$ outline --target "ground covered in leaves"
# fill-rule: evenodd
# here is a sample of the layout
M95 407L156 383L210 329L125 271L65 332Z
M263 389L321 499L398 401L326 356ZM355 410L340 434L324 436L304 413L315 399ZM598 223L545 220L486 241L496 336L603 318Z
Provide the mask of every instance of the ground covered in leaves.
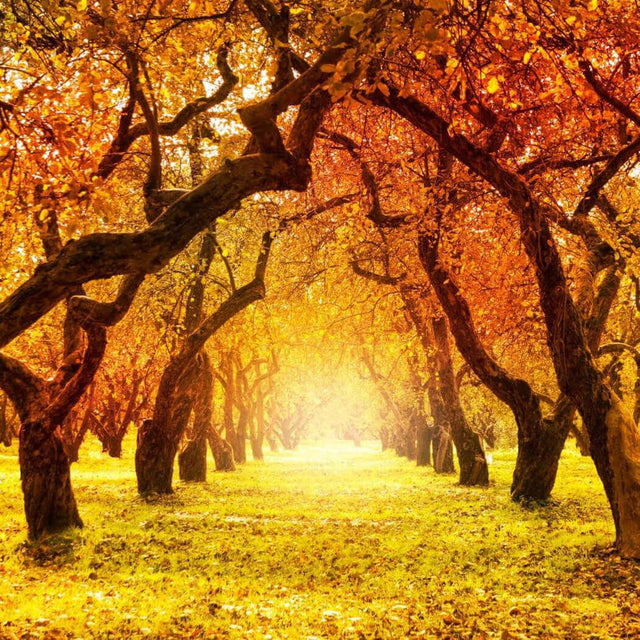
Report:
M234 474L211 474L207 485L177 485L176 495L146 502L136 496L131 440L121 461L105 457L90 440L73 469L73 480L86 529L36 545L26 542L16 452L12 449L0 451L0 638L303 638L387 639L410 638L640 638L639 564L620 560L610 549L613 529L604 496L590 460L580 457L572 448L564 454L552 505L527 510L509 501L509 482L515 453L494 452L491 468L492 486L486 490L457 487L454 476L437 477L430 468L420 469L371 443L356 449L350 442L302 446L298 452L269 454L265 463L249 462Z

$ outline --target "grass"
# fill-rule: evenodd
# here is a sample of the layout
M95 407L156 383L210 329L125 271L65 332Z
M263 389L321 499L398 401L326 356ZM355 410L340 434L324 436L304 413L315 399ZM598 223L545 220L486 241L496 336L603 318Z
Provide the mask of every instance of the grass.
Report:
M136 496L132 457L133 441L126 442L124 460L103 457L94 441L88 441L71 473L86 528L35 544L27 543L15 450L2 450L0 457L0 638L43 639L74 638L342 638L346 639L451 638L640 638L640 603L636 591L640 567L611 554L613 528L603 492L589 460L579 456L572 448L564 454L552 505L528 510L509 502L509 482L515 453L493 453L490 489L461 489L452 476L439 477L366 442L360 449L347 442L302 446L299 452L268 454L265 463L249 462L234 474L211 474L207 485L178 485L175 495L146 502Z

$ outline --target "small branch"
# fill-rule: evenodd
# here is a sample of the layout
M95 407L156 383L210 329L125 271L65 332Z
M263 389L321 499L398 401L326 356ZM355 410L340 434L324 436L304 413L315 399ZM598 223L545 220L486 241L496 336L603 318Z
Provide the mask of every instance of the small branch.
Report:
M599 357L607 354L620 353L627 351L631 354L636 362L640 363L640 351L635 347L626 343L620 342L614 342L603 345L599 348L598 353Z
M406 278L407 273L403 273L398 276L392 276L388 274L379 274L366 270L359 265L358 260L355 259L349 262L353 271L358 275L382 285L396 285Z
M632 158L640 149L640 135L629 144L608 160L602 170L595 175L585 193L576 208L573 214L572 218L581 218L586 217L591 210L596 204L601 191L611 179L615 176L622 166Z
M105 326L113 326L122 319L130 307L137 292L145 277L145 273L135 273L124 277L115 300L108 303L96 301L86 296L73 296L69 302L69 310L83 327L87 323L98 323Z
M592 64L583 58L578 64L585 78L599 97L601 98L611 106L619 113L640 127L640 114L612 94L605 86L597 76Z

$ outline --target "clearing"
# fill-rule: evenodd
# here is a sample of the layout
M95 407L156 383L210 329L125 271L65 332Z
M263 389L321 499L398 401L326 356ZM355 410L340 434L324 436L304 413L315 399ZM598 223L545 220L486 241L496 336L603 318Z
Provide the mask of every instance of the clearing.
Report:
M106 458L91 437L71 471L85 529L34 545L27 543L15 448L0 454L0 638L301 638L390 639L407 638L640 638L640 603L636 591L640 565L618 559L609 549L614 533L604 495L590 459L580 457L571 444L564 454L551 506L528 510L509 502L509 483L516 452L493 452L490 489L458 488L455 476L436 476L431 468L421 469L370 442L359 448L342 442L302 445L298 451L267 454L265 463L249 462L233 474L210 474L207 485L177 484L176 495L146 502L136 496L132 457L133 439L126 440L123 460Z

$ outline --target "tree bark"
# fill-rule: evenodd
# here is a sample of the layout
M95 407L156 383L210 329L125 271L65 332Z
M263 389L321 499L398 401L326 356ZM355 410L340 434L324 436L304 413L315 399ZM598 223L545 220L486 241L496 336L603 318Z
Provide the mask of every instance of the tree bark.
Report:
M431 459L431 450L433 434L433 429L428 423L424 415L417 416L417 439L416 460L417 466L428 466L432 464Z
M138 492L143 496L151 493L166 494L173 493L172 481L173 477L173 463L177 452L179 439L169 437L162 431L156 428L153 419L145 419L138 431L137 444L135 458L135 464Z
M436 363L441 394L445 403L449 417L452 438L456 448L460 470L460 484L469 486L478 485L482 486L488 484L488 468L479 436L472 430L467 421L460 402L449 346L447 322L444 317L433 317L432 323L436 349Z
M193 401L188 401L190 411L193 410L193 425L190 436L178 457L180 479L187 482L206 482L207 461L206 457L207 447L207 435L211 425L213 395L213 373L210 360L204 349L197 357L196 368L196 378L194 382Z
M54 533L72 527L82 527L83 523L80 517L71 484L70 465L58 430L52 432L43 421L29 421L22 424L19 435L19 456L25 513L30 537L37 539L44 534Z
M236 469L233 455L233 449L229 443L223 439L213 425L207 432L207 437L209 444L216 466L216 471L233 471Z

